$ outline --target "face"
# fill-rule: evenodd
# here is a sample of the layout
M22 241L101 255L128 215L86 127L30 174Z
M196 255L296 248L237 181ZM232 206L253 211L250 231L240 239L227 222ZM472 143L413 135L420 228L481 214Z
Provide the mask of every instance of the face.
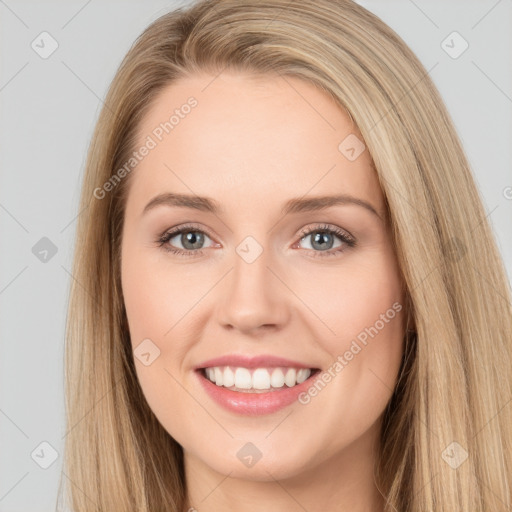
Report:
M323 92L301 79L224 73L219 76L196 75L179 80L162 91L141 123L137 148L148 147L130 178L122 240L122 286L138 378L147 402L165 429L183 446L187 460L210 470L240 478L259 480L293 477L329 461L368 456L370 443L376 440L382 415L395 385L403 351L404 315L401 280L385 216L385 201L360 134L346 113Z

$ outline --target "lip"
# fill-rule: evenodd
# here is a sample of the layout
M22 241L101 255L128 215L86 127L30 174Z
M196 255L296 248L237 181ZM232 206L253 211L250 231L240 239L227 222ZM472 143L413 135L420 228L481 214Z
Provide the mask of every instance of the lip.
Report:
M306 369L311 368L315 368L315 366L303 364L297 361L265 354L254 356L231 354L207 360L198 365L193 369L197 370L217 366L231 366L249 368L255 368L276 367L280 366L285 367L302 368Z
M231 412L243 415L252 416L271 414L290 405L298 400L298 396L309 388L320 374L321 370L317 368L305 381L292 387L287 387L286 383L282 388L267 392L237 392L212 383L204 374L204 368L219 366L233 366L249 368L282 366L283 367L306 368L315 368L291 360L265 355L253 357L231 355L205 361L195 368L194 372L207 395L223 408Z

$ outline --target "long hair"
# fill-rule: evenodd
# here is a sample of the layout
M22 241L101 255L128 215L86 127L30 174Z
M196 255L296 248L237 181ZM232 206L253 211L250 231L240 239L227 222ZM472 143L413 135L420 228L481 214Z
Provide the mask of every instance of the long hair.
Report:
M512 438L512 322L510 285L466 156L444 104L426 70L400 37L375 15L349 0L204 0L161 16L139 36L122 62L109 89L90 144L82 187L66 331L65 369L66 391L65 480L69 505L74 512L182 511L187 501L182 448L162 427L146 402L136 376L120 282L120 251L124 209L131 173L105 193L105 186L131 157L141 121L159 92L179 78L205 71L215 76L227 68L241 73L293 76L310 82L334 98L361 132L386 200L394 247L406 289L411 321L396 387L385 412L375 477L389 512L494 512L511 510Z

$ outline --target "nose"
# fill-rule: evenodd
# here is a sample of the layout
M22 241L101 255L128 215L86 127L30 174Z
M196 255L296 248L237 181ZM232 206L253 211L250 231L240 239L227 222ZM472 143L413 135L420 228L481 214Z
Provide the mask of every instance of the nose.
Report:
M224 285L220 291L217 313L219 323L226 329L234 329L247 334L254 334L271 328L277 330L282 329L289 319L290 315L290 292L284 284L278 268L272 262L268 252L264 249L257 259L251 262L248 261L235 252L233 259L233 268L226 278Z

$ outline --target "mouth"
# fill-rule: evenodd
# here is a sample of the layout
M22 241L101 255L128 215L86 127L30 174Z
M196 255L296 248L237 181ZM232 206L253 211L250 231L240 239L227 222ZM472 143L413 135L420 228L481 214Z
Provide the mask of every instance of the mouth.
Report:
M317 368L299 368L283 366L251 368L230 366L214 366L196 369L199 375L206 380L218 387L239 393L252 393L256 394L278 392L282 392L288 389L299 386L305 382L314 378L321 370Z

